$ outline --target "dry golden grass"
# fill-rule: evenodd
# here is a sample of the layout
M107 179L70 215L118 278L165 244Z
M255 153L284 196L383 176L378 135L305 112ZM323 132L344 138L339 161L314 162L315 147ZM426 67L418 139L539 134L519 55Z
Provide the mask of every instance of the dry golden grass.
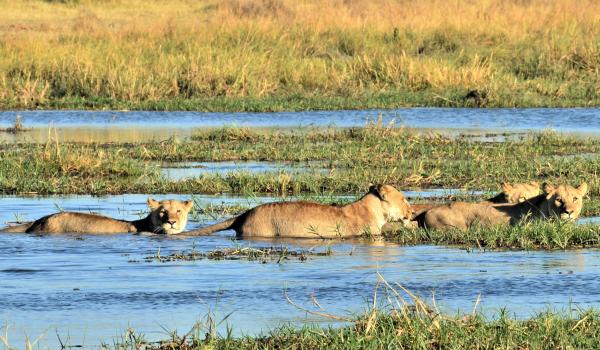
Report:
M382 94L399 94L404 100L394 104L482 105L570 105L597 104L596 91L600 88L599 73L600 2L591 0L425 1L381 0L308 1L274 0L174 1L46 1L0 0L0 25L0 105L25 107L48 106L54 100L101 100L100 105L118 101L136 104L177 99L230 98L275 98L296 95L303 97L375 98ZM472 90L479 92L476 98L465 96Z

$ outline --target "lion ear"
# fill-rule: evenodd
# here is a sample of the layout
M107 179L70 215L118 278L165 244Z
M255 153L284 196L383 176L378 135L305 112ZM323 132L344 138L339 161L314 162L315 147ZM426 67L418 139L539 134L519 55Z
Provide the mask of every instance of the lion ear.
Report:
M188 200L183 202L185 207L188 211L191 210L194 204L193 200Z
M374 185L370 188L374 194L378 196L381 199L385 201L387 196L387 191L384 185L378 184L379 185Z
M586 182L582 182L578 188L577 188L581 195L585 195L586 194L588 190L588 186Z
M150 209L154 210L155 209L159 207L159 202L155 200L152 198L148 198L147 203Z
M555 187L554 186L547 183L544 183L542 187L543 187L543 191L546 196L547 199L549 199L555 191Z

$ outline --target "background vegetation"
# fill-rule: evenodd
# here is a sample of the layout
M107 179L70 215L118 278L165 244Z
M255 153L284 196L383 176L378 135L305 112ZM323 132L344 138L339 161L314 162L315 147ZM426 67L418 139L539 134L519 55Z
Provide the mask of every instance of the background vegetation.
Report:
M255 0L148 1L90 0L0 0L0 108L108 108L230 110L280 110L420 106L476 106L480 107L575 106L599 105L600 29L600 3L593 0L487 0L477 1L333 0L329 1Z
M584 205L584 216L600 214L600 204L597 200L600 189L600 182L597 175L600 170L600 140L592 139L586 140L552 133L530 134L521 139L509 139L504 143L423 133L377 124L371 124L364 128L276 129L226 128L198 131L192 140L178 141L174 139L160 142L96 144L92 143L0 144L0 193L9 194L35 193L40 194L72 194L167 193L209 194L222 193L253 195L300 195L305 196L360 195L366 191L369 183L391 183L402 189L455 188L490 191L488 195L499 191L501 182L543 182L577 184L586 181L590 189ZM161 165L168 162L185 161L270 161L281 164L286 161L305 166L298 171L284 170L265 172L236 171L225 173L205 173L178 181L166 178L161 172Z

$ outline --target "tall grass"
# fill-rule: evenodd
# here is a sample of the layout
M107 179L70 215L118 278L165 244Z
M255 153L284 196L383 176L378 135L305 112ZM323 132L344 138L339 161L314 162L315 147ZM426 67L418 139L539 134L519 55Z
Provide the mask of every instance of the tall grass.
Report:
M410 105L465 106L573 106L598 105L599 64L600 4L594 0L532 1L397 1L388 0L316 1L295 2L290 0L114 1L75 0L71 1L0 0L0 108L72 107L101 108L272 110L285 109L387 107Z

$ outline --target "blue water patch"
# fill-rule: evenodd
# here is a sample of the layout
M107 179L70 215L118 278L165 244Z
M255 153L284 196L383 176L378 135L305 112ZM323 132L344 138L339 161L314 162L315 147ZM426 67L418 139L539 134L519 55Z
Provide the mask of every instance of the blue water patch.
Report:
M382 116L384 124L394 121L398 125L419 128L492 129L521 130L537 130L551 128L559 131L574 132L600 132L600 108L510 108L488 109L458 108L405 108L388 110L350 110L328 111L277 112L261 113L235 112L214 113L204 112L102 111L78 111L74 110L44 111L12 111L0 112L0 126L7 127L12 125L16 116L21 115L26 127L46 127L51 124L56 127L69 127L92 126L103 127L111 126L134 127L154 127L173 126L181 128L198 127L217 127L227 125L262 127L320 126L333 125L341 127L364 126L366 122Z
M282 324L329 323L333 321L308 315L287 302L285 293L297 304L316 311L315 298L327 313L349 316L363 311L376 292L384 294L378 279L378 272L391 284L398 283L428 300L434 293L438 307L445 312L471 312L477 298L481 296L480 310L491 316L503 306L519 317L527 317L548 307L560 310L600 306L600 250L482 252L435 246L404 247L393 244L360 240L337 242L306 240L233 240L233 231L225 231L212 236L190 238L129 235L96 236L0 234L0 327L8 325L9 338L14 347L24 347L26 335L33 340L42 334L41 347L58 348L57 333L72 344L95 348L103 341L110 343L130 327L144 334L149 341L169 338L164 328L183 334L211 311L217 321L232 313L219 327L222 332L229 323L237 335L261 333ZM103 197L81 196L31 197L0 197L0 222L13 221L16 214L32 219L61 209L100 213L123 219L137 219L146 212L146 195L123 195ZM144 257L193 250L203 252L230 247L261 247L285 245L290 249L332 249L332 256L314 256L303 262L293 259L280 264L233 260L215 261L211 260L159 262L145 262ZM250 204L280 199L274 197L261 197L253 200L232 196L199 196L198 203ZM208 219L202 222L190 221L189 229L215 221ZM159 195L155 198L190 198L184 195Z

